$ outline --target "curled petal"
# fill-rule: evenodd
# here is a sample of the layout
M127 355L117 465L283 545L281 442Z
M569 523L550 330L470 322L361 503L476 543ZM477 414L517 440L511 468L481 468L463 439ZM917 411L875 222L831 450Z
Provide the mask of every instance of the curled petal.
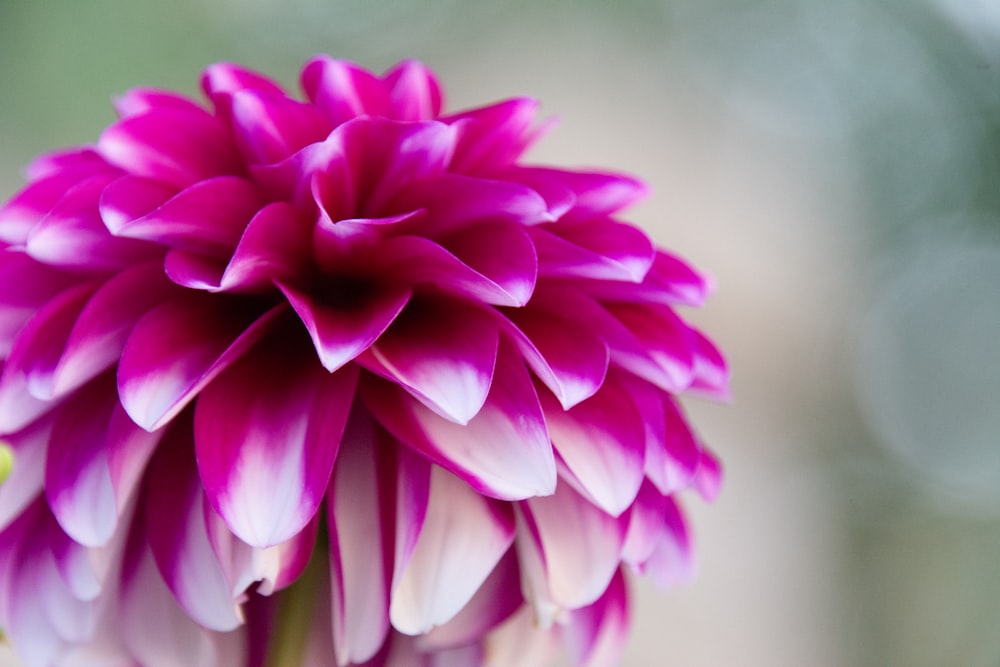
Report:
M332 124L338 125L361 115L382 115L388 104L388 95L383 82L370 73L346 61L333 59L328 56L319 56L306 64L302 72L301 79L302 85L310 101L322 110Z
M226 96L218 95L215 100L225 108L235 133L236 142L249 163L272 163L286 158L301 148L321 140L329 133L331 126L315 107L295 101L281 95L256 89L241 89Z
M549 225L533 228L531 233L539 254L539 271L541 275L555 277L569 276L635 283L640 283L651 267L654 255L654 248L648 237L635 227L607 220L596 220L572 225Z
M508 167L533 143L539 133L533 127L539 104L537 100L526 98L517 98L443 118L447 122L453 123L461 129L455 155L454 168L458 173L478 174Z

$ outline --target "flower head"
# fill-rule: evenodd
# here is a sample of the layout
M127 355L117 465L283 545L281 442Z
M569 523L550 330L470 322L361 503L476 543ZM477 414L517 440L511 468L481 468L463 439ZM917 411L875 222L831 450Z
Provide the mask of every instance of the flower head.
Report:
M520 157L539 135L535 101L520 98L458 113L443 113L439 84L419 62L403 62L380 78L346 62L318 56L302 70L303 100L263 76L231 64L214 65L201 78L207 104L159 90L134 89L116 101L120 117L93 145L43 157L30 166L30 183L0 210L0 436L9 477L0 487L0 623L28 665L493 665L530 664L562 644L580 665L612 664L628 621L623 566L670 584L691 572L690 543L674 494L692 485L711 498L718 486L718 466L689 429L676 396L689 390L725 395L726 369L717 349L674 310L703 302L707 282L679 258L654 247L644 233L618 218L646 189L629 176L526 165Z

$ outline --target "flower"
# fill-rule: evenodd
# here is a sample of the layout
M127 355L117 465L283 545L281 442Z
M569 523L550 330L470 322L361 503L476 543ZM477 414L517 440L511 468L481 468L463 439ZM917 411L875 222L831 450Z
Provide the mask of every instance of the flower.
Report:
M207 106L159 89L133 89L115 102L120 118L92 145L42 157L29 168L30 183L0 210L0 431L10 475L0 488L0 622L27 665L503 665L540 663L562 645L579 665L613 665L627 628L626 566L668 585L691 574L691 548L675 494L692 485L710 499L718 489L719 467L688 426L676 396L687 390L726 395L726 366L712 342L678 316L675 307L700 305L708 289L706 279L617 216L646 190L626 175L525 165L520 156L541 133L535 102L524 98L445 115L438 83L421 63L403 62L381 77L324 55L302 69L303 102L261 75L229 63L209 67L201 79Z

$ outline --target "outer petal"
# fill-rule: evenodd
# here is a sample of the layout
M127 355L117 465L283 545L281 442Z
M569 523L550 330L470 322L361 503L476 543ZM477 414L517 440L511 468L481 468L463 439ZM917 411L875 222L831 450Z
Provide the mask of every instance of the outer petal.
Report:
M308 63L303 69L301 77L302 85L310 101L320 108L334 125L338 125L358 116L365 115L383 115L388 103L388 95L383 82L370 73L346 61L333 59L328 56L319 56Z
M46 419L37 422L19 433L3 437L3 441L12 448L14 455L14 468L9 476L0 487L0 530L6 529L43 490L47 448L52 427L52 420Z
M517 98L447 117L443 120L454 123L461 129L454 162L454 170L460 173L477 174L505 168L512 164L534 140L538 132L532 129L539 105L538 101L527 98Z
M137 424L151 431L170 421L210 381L252 347L283 313L285 309L279 305L258 318L258 309L245 302L219 303L218 298L207 298L199 294L189 294L153 309L138 322L125 345L118 371L119 392L123 406Z
M331 131L331 125L314 106L295 101L273 92L250 89L243 89L229 94L216 96L216 103L222 106L230 120L236 137L237 144L250 163L272 163L283 159L305 146L323 139Z
M552 277L576 277L632 283L640 283L651 267L654 255L654 247L648 237L636 227L608 220L597 220L589 222L569 225L556 224L533 228L531 233L539 254L539 271L541 275Z
M440 113L442 102L442 94L439 85L432 72L423 64L413 60L405 60L394 67L383 77L388 94L389 108L391 116L399 120L413 121L433 119Z
M228 369L204 390L195 408L195 439L199 469L208 499L236 536L255 547L269 547L285 541L304 529L315 513L328 486L343 429L354 395L358 372L350 367L332 375L315 365L310 357L287 349L287 340L262 346Z
M548 589L554 601L566 608L573 609L593 603L603 594L618 567L627 529L627 517L614 518L595 507L565 484L560 484L553 496L528 499L519 505L530 531L531 538L517 540L519 549L537 549L544 565Z
M280 281L279 287L304 323L311 337L322 364L328 371L333 372L354 358L370 346L389 326L396 318L410 299L411 290L401 287L374 288L349 284L333 286L334 298L325 302Z
M593 604L581 609L575 610L570 614L568 622L562 632L562 636L568 645L574 665L581 667L609 667L620 664L621 656L627 637L629 618L626 584L623 574L620 569L613 578L606 592Z
M44 265L21 252L6 249L0 251L0 357L7 357L10 353L12 343L17 334L27 321L51 298L69 288L79 284L79 276Z
M668 306L682 305L701 306L711 289L710 281L698 273L681 259L658 249L651 267L640 284L592 280L577 283L589 294L602 300L635 303L655 303Z
M181 423L171 428L150 464L158 473L149 477L145 501L145 533L160 573L176 599L190 617L206 628L222 631L234 630L243 620L222 567L210 541L204 513L205 498L194 462L189 423Z
M502 499L517 499L552 493L555 483L554 458L540 407L529 377L520 361L502 352L495 373L491 391L481 411L465 427L443 419L396 387L384 382L369 382L362 386L366 404L380 422L402 441L460 477L484 494Z
M542 394L547 423L554 447L569 471L566 480L572 484L596 505L612 516L619 516L632 504L642 482L646 442L644 429L639 414L627 393L615 382L608 381L596 394L565 412L555 401Z
M426 406L441 416L461 424L466 424L481 410L491 386L498 346L497 325L493 317L478 309L444 301L419 300L411 302L398 319L371 348L371 356L377 364L375 369L405 388Z
M389 616L394 627L407 635L421 634L452 619L469 601L513 542L514 522L509 506L483 497L454 476L436 466L432 471L430 496L427 515L415 548L408 561L397 565Z

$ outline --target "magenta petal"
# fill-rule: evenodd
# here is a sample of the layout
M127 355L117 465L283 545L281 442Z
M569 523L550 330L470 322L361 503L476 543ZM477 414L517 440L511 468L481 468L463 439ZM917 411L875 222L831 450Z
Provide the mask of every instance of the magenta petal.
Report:
M38 399L48 400L53 397L51 381L73 326L84 307L95 291L96 283L84 283L68 289L45 304L21 330L14 341L5 368L5 375L16 373L22 375L29 392Z
M518 499L553 493L556 478L554 457L540 406L527 371L516 358L502 352L498 360L490 393L481 411L464 426L442 418L398 388L386 382L362 384L366 404L380 422L403 442L460 477L481 493L501 499Z
M694 377L690 387L692 391L723 400L730 399L729 378L729 371L725 360L718 348L703 334L698 330L691 328L695 343L694 362Z
M309 523L326 491L355 388L358 373L351 367L333 375L316 366L309 357L296 356L274 344L258 348L230 367L203 390L195 409L195 439L200 475L210 502L236 536L255 547L268 547L290 539Z
M664 529L664 517L667 512L668 498L649 481L645 481L642 486L630 511L628 529L622 552L622 561L632 565L641 573L645 564L656 550Z
M61 396L76 388L113 364L120 357L123 346L136 321L148 310L172 294L170 283L164 279L162 267L156 261L126 270L109 280L94 293L76 319L58 362L47 377L36 371L32 384L46 395Z
M604 172L562 172L561 175L576 194L576 201L570 217L576 220L600 217L615 213L644 199L649 193L649 188L639 180L629 176Z
M640 412L646 433L645 474L663 494L669 494L687 487L696 471L700 457L700 447L678 406L671 397L660 389L640 380L628 383L627 387L634 403Z
M454 123L461 129L453 166L456 172L474 174L504 168L513 163L534 140L536 133L532 128L539 105L538 101L527 98L517 98L447 117L443 120Z
M148 462L164 433L163 429L151 434L134 423L118 401L110 417L107 434L107 463L119 513L123 512L130 503L137 491Z
M341 60L335 60L327 56L319 56L311 61L303 68L301 78L302 86L311 102L321 109L333 124L338 125L363 114L376 115L383 114L388 104L388 96L383 82L373 75L351 63Z
M404 387L426 406L441 416L460 424L467 424L482 408L490 389L498 348L497 324L492 316L478 309L447 301L420 300L412 302L371 348L371 356L378 362L376 370Z
M192 113L204 113L203 109L192 101L178 94L158 89L140 87L132 89L113 99L113 105L120 118L125 118L143 115L159 109L169 108Z
M697 471L694 479L696 488L704 500L711 503L716 500L721 489L723 471L721 463L715 455L706 448L702 448Z
M549 593L557 604L572 609L593 603L602 595L618 568L627 530L627 517L615 518L598 509L565 484L559 484L554 495L528 499L520 507L531 528L530 544L519 544L519 549L538 549L543 564Z
M308 330L323 367L332 372L352 360L369 347L394 321L411 297L411 291L403 287L376 288L376 292L357 296L348 294L341 300L348 302L341 305L330 304L318 301L308 294L278 281L280 288ZM349 285L343 288L348 291L357 288Z
M220 308L218 301L192 293L159 306L139 320L126 343L118 369L118 384L122 404L132 419L143 428L152 431L170 421L211 380L251 348L285 311L284 306L277 306L261 316L252 308L241 308L237 302L230 308Z
M691 582L696 574L696 564L694 558L694 550L683 515L675 501L670 498L666 498L664 514L660 521L662 532L654 552L644 565L646 571L660 588L666 589L677 585Z
M98 151L109 162L134 175L151 178L182 188L201 180L227 174L238 174L241 170L239 159L231 138L224 126L207 112L175 108L156 108L143 115L126 118L112 125L103 132L98 143Z
M421 63L411 60L406 60L393 67L383 78L388 91L389 113L394 119L410 121L435 119L441 110L442 98L440 87L432 72Z
M694 378L694 347L696 343L692 330L668 307L654 305L642 306L623 304L609 305L610 312L630 331L631 338L624 337L612 342L612 360L624 368L671 393L680 393L690 386Z
M211 65L204 70L200 81L203 92L210 97L220 94L237 92L243 90L249 90L258 91L274 95L285 95L281 86L269 78L258 73L233 63L223 62Z
M158 474L150 476L146 491L145 513L146 535L160 573L176 599L190 617L206 628L221 631L233 630L242 623L242 617L220 563L212 547L204 516L205 497L193 459L190 426L182 425L169 431L151 464Z
M70 189L77 185L92 173L81 174L79 169L58 171L33 182L28 185L0 208L0 242L21 246L25 244L32 228L44 219Z
M428 512L415 547L407 563L397 563L397 573L394 579L390 616L393 626L402 633L412 635L421 634L452 619L469 601L513 542L514 534L514 520L509 506L484 497L474 491L461 480L436 466L432 471Z
M35 398L29 391L25 377L14 367L5 367L0 377L0 433L11 433L19 431L56 406L56 403Z
M511 296L513 304L497 304L523 306L528 302L534 289L538 271L538 262L534 245L527 231L519 224L480 224L474 229L463 230L441 239L440 243L468 266L500 287Z
M557 317L544 307L532 307L508 312L510 320L514 326L507 329L528 365L559 401L564 409L568 409L593 395L603 383L608 369L610 355L608 346L602 339L587 328L580 328L575 322Z
M365 410L356 408L346 428L338 457L327 504L330 545L333 644L338 664L360 663L369 659L379 651L388 632L389 592L391 574L394 507L391 500L396 486L395 470L384 442L380 441L380 430Z
M27 321L50 299L70 287L79 284L79 277L45 265L20 252L9 250L0 250L0 357L7 357L16 336Z
M644 478L645 433L639 414L629 396L617 383L609 381L594 395L568 410L563 410L554 400L542 394L547 423L554 447L571 475L568 480L596 505L612 516L620 516L632 503Z
M259 208L259 197L253 185L247 180L232 176L222 176L201 181L184 190L144 216L130 220L112 220L105 216L109 229L117 236L149 241L194 252L226 256L235 247L249 221Z
M554 225L531 229L532 237L538 250L539 262L539 273L544 276L562 277L569 276L635 283L640 283L651 267L654 256L654 247L648 237L640 230L632 226L604 219L569 225Z
M94 382L79 392L59 410L49 443L45 476L46 495L50 508L64 530L76 541L87 546L100 546L110 539L117 525L118 515L114 489L108 465L108 427L113 408L117 403L113 379L109 377Z
M283 95L252 89L244 89L231 93L228 102L229 119L233 126L237 144L250 163L272 163L282 160L303 147L323 139L330 131L330 124L315 107L292 100ZM217 104L221 102L221 96L217 100Z

